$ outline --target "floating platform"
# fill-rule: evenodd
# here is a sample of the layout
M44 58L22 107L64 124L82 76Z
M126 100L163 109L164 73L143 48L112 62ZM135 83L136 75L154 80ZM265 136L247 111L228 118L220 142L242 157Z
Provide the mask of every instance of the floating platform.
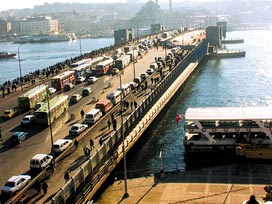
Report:
M209 54L210 57L221 58L228 58L241 57L245 57L246 53L245 51L239 50L220 50L216 52L214 52Z
M229 44L240 43L244 43L244 39L225 39L220 41L222 42L220 43L225 44Z

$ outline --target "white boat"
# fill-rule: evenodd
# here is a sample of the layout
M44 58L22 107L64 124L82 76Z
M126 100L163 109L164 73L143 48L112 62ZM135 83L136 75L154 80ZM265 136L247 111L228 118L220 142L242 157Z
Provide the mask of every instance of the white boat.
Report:
M185 138L185 148L187 152L211 152L231 150L235 151L236 148L239 143L263 146L270 146L272 143L272 107L209 107L207 108L188 108L185 114L185 129L186 133Z
M40 43L51 42L68 41L72 40L72 37L70 35L60 34L39 34L35 35L32 35L19 37L14 40L14 43Z

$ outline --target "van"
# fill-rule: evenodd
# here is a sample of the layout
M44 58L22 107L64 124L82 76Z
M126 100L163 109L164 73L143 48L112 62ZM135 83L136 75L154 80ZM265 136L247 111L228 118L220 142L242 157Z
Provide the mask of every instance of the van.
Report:
M102 113L104 115L112 109L113 105L111 101L107 99L103 99L105 100L101 100L96 103L95 108L100 110Z
M131 91L131 89L130 84L122 84L121 87L120 87L116 90L122 91L123 95L123 97L126 97Z
M149 68L152 68L154 71L158 69L158 67L157 63L154 63L150 64Z
M109 99L113 104L114 105L118 104L121 100L121 93L123 93L119 90L115 91L107 95L107 99Z
M102 116L102 111L101 113L100 109L92 109L92 110L88 112L85 116L85 122L88 124L94 124L98 121L99 121Z
M66 150L66 149L72 145L72 140L68 139L58 139L55 143L54 141L53 147L53 151L57 154L59 154Z
M53 163L53 156L45 154L36 154L30 161L30 169L33 170L42 170L49 166Z

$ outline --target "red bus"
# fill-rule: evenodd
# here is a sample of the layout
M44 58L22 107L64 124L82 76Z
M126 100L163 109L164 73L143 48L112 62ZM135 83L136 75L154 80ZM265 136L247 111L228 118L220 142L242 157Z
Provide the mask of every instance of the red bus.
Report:
M103 99L105 100L100 100L96 103L95 108L100 110L104 116L108 111L110 111L112 109L113 105L111 101L107 99Z
M52 78L51 79L51 86L58 90L60 90L64 88L65 84L72 83L76 82L75 81L75 71L66 71Z
M99 75L104 75L108 73L108 72L112 67L114 63L114 60L111 58L106 59L105 61L103 61L96 65L96 74Z

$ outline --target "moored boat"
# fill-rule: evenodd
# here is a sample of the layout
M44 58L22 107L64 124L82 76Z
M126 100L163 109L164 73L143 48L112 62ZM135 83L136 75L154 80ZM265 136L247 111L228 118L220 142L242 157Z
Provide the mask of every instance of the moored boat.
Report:
M16 56L16 54L14 53L4 52L0 52L0 59L1 59L15 58Z
M237 145L241 143L262 146L270 146L272 143L272 107L218 107L212 108L188 108L185 114L186 125L185 148L187 152L214 152L230 150L235 152Z

